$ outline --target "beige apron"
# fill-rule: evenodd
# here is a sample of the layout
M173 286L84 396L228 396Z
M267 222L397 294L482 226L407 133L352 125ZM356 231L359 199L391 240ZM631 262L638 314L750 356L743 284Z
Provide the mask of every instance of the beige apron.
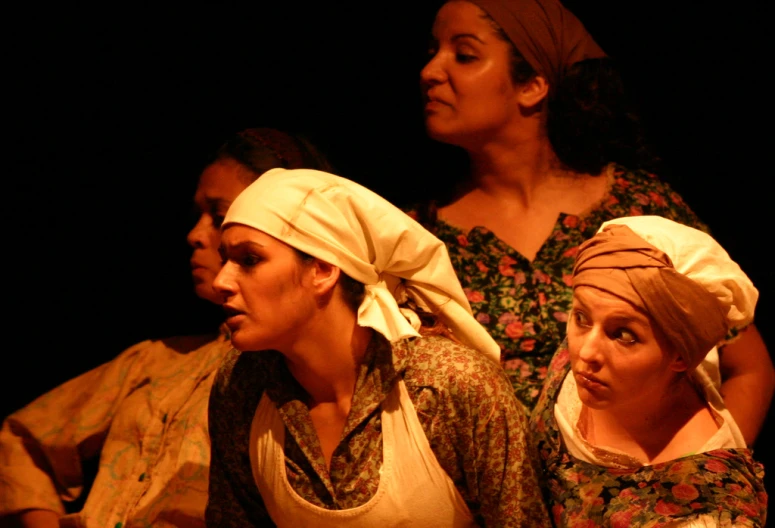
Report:
M471 527L476 525L466 504L450 478L438 463L420 423L404 383L400 379L382 405L383 460L378 490L368 502L358 507L345 510L330 510L313 505L296 494L286 478L284 449L285 427L273 402L264 393L253 419L250 438L250 459L254 477L268 512L278 527L356 528L379 527Z

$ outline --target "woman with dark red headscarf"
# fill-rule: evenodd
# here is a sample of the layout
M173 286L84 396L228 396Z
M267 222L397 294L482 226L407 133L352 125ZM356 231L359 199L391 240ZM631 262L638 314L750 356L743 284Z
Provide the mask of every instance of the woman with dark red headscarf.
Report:
M414 216L446 243L452 260L476 316L501 346L503 364L522 403L532 409L544 381L549 362L564 336L571 299L570 279L577 247L594 234L603 222L620 216L657 215L708 231L677 193L651 173L656 165L644 142L636 115L625 97L621 80L613 64L580 21L557 0L455 0L444 3L438 12L432 29L429 61L421 72L426 131L433 140L461 148L467 160L435 177L451 194L437 197L429 206L411 206ZM753 325L733 330L719 353L725 394L748 444L752 444L763 422L775 387L775 370L764 343ZM458 166L465 168L457 185L450 181Z
M564 526L582 522L598 526L733 526L764 526L767 508L762 465L755 462L732 415L728 412L704 361L709 351L724 338L731 327L752 322L758 292L743 271L709 235L658 216L624 217L604 224L599 233L579 248L573 275L573 298L566 343L553 358L546 383L531 421L544 469L545 487L556 525Z

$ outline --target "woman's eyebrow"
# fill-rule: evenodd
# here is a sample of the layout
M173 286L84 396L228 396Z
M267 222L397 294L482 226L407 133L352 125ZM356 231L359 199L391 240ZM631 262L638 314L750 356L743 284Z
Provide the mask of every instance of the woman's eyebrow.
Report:
M229 244L222 242L219 247L219 252L223 252L227 251L231 252L248 250L255 249L264 249L266 246L263 244L253 241L241 241L233 244Z
M485 42L480 38L477 35L469 33L461 33L454 35L451 39L451 41L456 42L456 41L468 38L473 39L483 44L485 44Z

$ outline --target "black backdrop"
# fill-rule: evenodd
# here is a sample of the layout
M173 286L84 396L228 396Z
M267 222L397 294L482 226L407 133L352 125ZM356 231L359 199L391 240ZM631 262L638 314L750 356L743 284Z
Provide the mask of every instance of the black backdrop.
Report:
M417 81L434 8L424 3L284 3L276 6L199 4L178 9L153 7L20 7L4 20L3 74L5 174L1 208L7 245L3 255L6 347L0 370L0 415L4 415L57 384L113 357L125 347L144 338L193 331L212 318L190 291L185 234L189 226L190 200L202 159L226 134L250 126L274 126L300 131L328 152L339 172L398 202L423 191L417 185L444 185L444 175L424 171L425 161L436 147L424 137ZM762 291L756 323L775 350L773 274L766 262L772 237L767 230L771 193L764 138L769 140L770 106L765 80L770 62L763 8L740 2L734 9L691 8L675 1L567 1L603 48L622 64L630 90L637 98L652 139L665 161L663 175L685 198Z

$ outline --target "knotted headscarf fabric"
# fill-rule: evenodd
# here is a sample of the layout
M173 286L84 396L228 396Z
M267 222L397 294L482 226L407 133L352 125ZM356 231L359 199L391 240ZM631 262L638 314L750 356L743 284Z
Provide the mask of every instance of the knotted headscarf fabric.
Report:
M573 287L589 286L608 292L629 302L647 314L666 338L672 350L680 356L690 369L696 367L713 347L723 339L729 328L725 309L715 296L701 285L677 271L668 255L647 242L626 225L613 224L606 227L580 246L574 269Z
M349 276L365 285L365 297L358 310L358 323L362 326L373 328L392 342L419 335L419 317L409 309L398 305L411 298L419 308L436 315L448 326L460 341L480 351L495 362L500 362L500 347L473 316L469 304L453 268L444 243L399 209L372 191L350 180L323 171L274 169L265 173L240 194L228 210L223 223L225 229L231 224L242 224L259 230L307 254L338 267Z
M558 86L568 68L579 61L592 58L602 58L607 56L594 40L577 17L556 0L469 0L482 9L502 28L519 52L536 72L546 77L552 89Z

